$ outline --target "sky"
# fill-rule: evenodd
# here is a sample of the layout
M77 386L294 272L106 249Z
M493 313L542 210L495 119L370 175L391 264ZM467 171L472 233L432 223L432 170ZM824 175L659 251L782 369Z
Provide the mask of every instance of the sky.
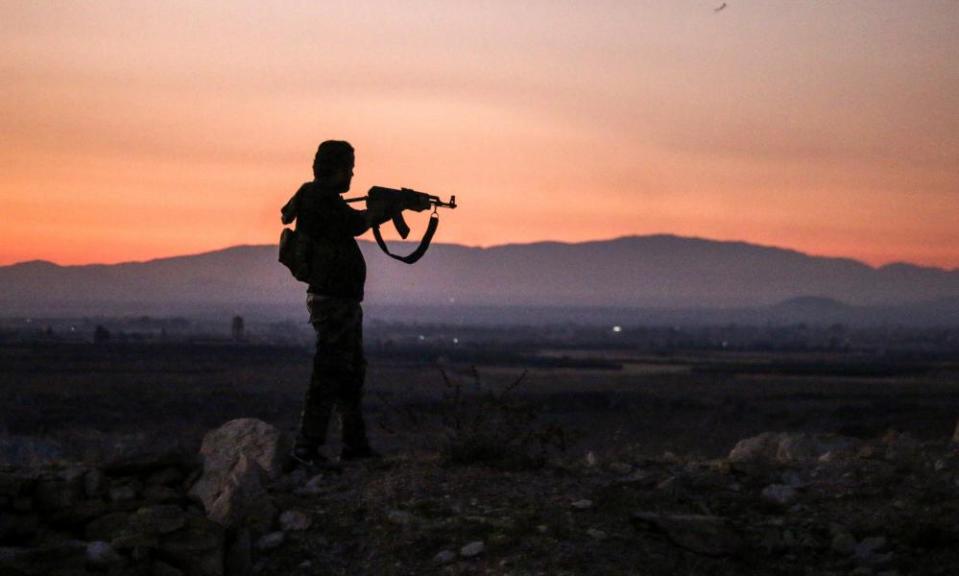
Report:
M455 193L460 208L443 212L436 241L481 246L550 240L572 242L661 233L780 246L818 255L851 257L876 265L902 261L953 269L959 262L959 0L729 0L719 13L720 0L466 1L134 1L60 2L0 0L0 265L40 258L63 264L110 263L196 253L234 245L276 243L280 231L279 208L311 174L312 155L322 139L346 139L357 149L352 197L375 185L414 188L445 197ZM414 235L422 229L426 214L412 215Z

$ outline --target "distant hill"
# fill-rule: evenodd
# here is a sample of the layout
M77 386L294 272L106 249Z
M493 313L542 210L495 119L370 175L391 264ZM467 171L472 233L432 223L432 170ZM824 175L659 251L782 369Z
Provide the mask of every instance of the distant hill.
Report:
M587 307L663 309L733 309L770 307L777 314L834 317L867 307L884 309L919 306L932 315L959 308L959 271L897 264L875 268L851 259L817 257L782 248L656 234L582 243L547 242L478 248L436 243L424 259L412 267L386 258L372 242L360 242L370 267L366 300L372 305L458 306ZM189 307L193 309L232 307L246 305L302 307L305 286L296 282L276 260L275 246L240 246L202 254L115 265L60 266L36 260L0 268L0 315L85 313L91 315ZM409 243L398 243L398 250L411 250Z

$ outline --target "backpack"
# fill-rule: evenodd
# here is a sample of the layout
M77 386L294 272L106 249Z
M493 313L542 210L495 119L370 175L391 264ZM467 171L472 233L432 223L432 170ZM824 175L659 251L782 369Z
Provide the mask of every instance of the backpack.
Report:
M302 282L307 282L310 275L311 247L312 243L306 235L291 228L284 228L281 233L278 249L278 261L289 269L295 279ZM296 217L296 203L297 195L294 195L281 210L281 220L283 224L291 224Z

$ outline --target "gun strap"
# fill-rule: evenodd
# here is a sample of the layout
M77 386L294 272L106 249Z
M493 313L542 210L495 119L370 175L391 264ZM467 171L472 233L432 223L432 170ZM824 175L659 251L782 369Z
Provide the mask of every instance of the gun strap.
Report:
M380 232L379 225L372 226L375 239L382 251L393 258L408 264L412 264L419 260L426 252L435 233L438 226L439 216L435 211L431 214L428 226L418 246L413 252L406 256L402 256L391 253Z

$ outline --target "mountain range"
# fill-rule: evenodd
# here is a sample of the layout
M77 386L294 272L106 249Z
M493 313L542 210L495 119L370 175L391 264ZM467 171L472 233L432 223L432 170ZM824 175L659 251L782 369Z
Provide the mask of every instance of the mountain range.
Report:
M592 308L701 312L704 318L723 318L723 312L764 309L770 314L801 314L827 318L848 315L909 318L918 314L929 320L959 320L959 271L897 263L876 268L852 259L820 257L777 247L655 234L579 243L544 242L479 248L436 243L419 263L411 266L386 258L372 242L360 241L368 263L367 303L383 306L412 306L434 308L587 309ZM0 267L0 316L35 315L97 315L207 311L251 307L301 310L305 291L277 261L275 245L239 246L201 254L110 265L61 266L45 261L33 261ZM395 252L411 251L411 243L392 243Z

